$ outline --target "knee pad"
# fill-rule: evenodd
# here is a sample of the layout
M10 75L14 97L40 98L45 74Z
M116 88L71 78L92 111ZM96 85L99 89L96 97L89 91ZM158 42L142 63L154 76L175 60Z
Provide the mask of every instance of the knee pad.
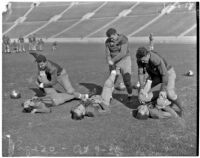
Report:
M177 95L174 90L167 90L167 95L170 100L176 100L177 99Z
M125 73L123 76L124 84L127 86L131 86L131 75L129 73Z

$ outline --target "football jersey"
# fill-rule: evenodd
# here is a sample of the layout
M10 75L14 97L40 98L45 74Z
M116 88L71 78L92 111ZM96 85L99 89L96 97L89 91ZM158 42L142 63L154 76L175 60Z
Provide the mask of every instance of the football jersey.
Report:
M120 34L117 40L114 40L110 38L107 39L105 43L106 47L109 49L111 58L113 58L119 54L121 50L121 48L123 44L127 44L128 42L128 38L125 36L121 34ZM129 49L127 49L126 55L129 55L130 54Z

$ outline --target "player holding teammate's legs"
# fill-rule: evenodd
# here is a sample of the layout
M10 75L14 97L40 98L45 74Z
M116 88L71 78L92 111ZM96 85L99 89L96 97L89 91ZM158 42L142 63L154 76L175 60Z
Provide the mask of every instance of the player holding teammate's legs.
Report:
M114 88L114 82L116 78L117 74L120 74L119 69L114 69L116 68L112 69L110 74L107 80L105 81L101 95L91 95L86 101L82 102L75 107L71 110L72 118L73 119L78 120L82 119L86 116L91 117L93 117L99 114L110 112L110 104L112 99L112 95Z
M75 98L80 99L86 99L87 97L87 95L85 94L81 94L75 90L72 86L68 75L65 69L60 66L57 64L51 61L46 59L46 57L42 55L38 55L37 53L29 53L32 54L36 59L36 60L38 68L38 74L37 83L40 88L44 89L45 92L47 96L49 96L54 100L56 105L58 105ZM66 93L57 93L53 86L57 84L58 83L65 89Z
M113 28L111 28L107 30L106 35L108 37L105 43L107 61L110 67L113 66L119 67L123 78L123 81L126 87L128 94L128 100L131 100L132 96L132 92L131 75L132 72L131 67L131 58L129 49L128 44L128 38L124 35L116 33L118 32Z
M183 109L182 108L182 104L178 96L175 91L175 83L176 75L175 71L173 67L167 63L167 61L156 52L152 51L148 51L145 47L140 47L137 51L136 55L138 67L138 73L140 85L140 90L142 90L145 84L146 80L146 79L145 75L148 74L148 77L152 80L152 84L151 86L152 88L158 84L161 84L161 88L159 94L159 96L161 96L168 99L179 108L179 111L177 111L181 117Z

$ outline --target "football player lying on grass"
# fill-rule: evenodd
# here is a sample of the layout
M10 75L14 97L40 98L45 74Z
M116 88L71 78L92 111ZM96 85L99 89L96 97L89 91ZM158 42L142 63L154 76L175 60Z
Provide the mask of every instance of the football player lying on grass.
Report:
M34 56L36 60L38 68L38 75L36 83L40 89L43 89L46 94L54 100L55 105L59 105L64 103L65 102L76 98L77 99L86 99L88 96L88 94L82 94L78 92L72 87L71 82L67 73L66 70L57 64L49 60L47 60L45 56L32 52L33 53L29 53ZM64 88L66 92L64 93L57 93L57 92L53 86L57 84L58 83Z
M141 119L147 119L148 117L155 118L168 118L172 117L176 118L179 117L179 116L173 107L173 103L166 98L165 98L161 95L157 96L153 96L153 92L149 92L151 87L152 82L151 80L147 80L143 89L141 89L139 93L138 98L141 104L137 109L137 111L136 118ZM155 99L156 97L158 99ZM153 101L154 98L155 100Z
M84 118L85 116L92 117L93 117L99 114L106 113L110 112L110 108L109 108L112 97L112 95L114 88L114 82L116 78L116 75L120 73L119 69L112 69L112 70L109 77L108 78L105 82L104 85L101 95L90 95L90 97L85 101L81 101L80 104L79 104L71 110L72 119L76 120L80 120Z
M27 113L47 113L51 112L51 108L50 107L54 106L54 102L53 101L50 97L46 96L44 97L34 97L25 101L22 105L23 109L22 112Z

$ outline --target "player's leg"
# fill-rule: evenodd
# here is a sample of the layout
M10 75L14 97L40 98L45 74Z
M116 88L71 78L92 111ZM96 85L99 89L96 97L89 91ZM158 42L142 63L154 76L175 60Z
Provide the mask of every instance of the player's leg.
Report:
M174 68L171 68L168 72L168 77L167 92L167 96L170 101L175 104L179 107L179 114L181 117L183 109L182 108L182 103L180 99L176 93L175 90L175 84L176 74L174 70Z
M66 70L62 69L64 70L62 71L60 76L58 77L58 81L61 85L66 91L67 93L72 94L76 91L75 90L72 86L71 82L67 73Z
M75 98L75 96L71 94L63 93L59 93L53 88L44 88L44 90L46 94L46 96L44 97L48 98L48 97L52 99L53 103L55 106L60 105Z
M150 117L153 118L161 119L168 118L172 117L171 113L164 111L161 110L156 108L149 108Z
M22 51L25 52L25 45L26 44L22 43Z
M40 102L39 102L37 106L38 107L34 109L30 112L33 113L50 113L51 111L51 109L44 104L46 103Z
M67 71L63 69L62 73L61 74L58 78L58 81L63 88L65 89L68 94L73 95L74 95L75 98L82 99L82 100L87 99L88 96L84 94L82 94L78 92L76 92L74 88L73 88L68 75L66 72Z
M128 94L129 99L131 98L133 94L132 95L132 90L131 75L132 71L131 64L132 66L131 62L131 58L132 57L128 56L126 58L121 61L121 69L124 83L126 87Z
M112 70L108 79L105 81L101 95L101 96L103 100L105 105L108 106L110 105L110 102L112 98L112 94L114 89L114 82L117 74L116 70Z
M126 88L124 84L122 75L120 72L116 77L114 83L116 89L119 90L125 90ZM109 68L110 74L112 70L112 68L110 65ZM121 65L117 65L117 67L121 68L119 66Z

